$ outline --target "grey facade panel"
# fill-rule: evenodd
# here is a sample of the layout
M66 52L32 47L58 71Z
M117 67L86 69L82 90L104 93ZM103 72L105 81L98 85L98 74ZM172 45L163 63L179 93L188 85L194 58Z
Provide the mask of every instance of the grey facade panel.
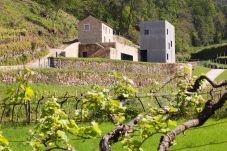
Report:
M166 21L145 21L140 24L140 31L141 39L140 44L141 46L141 50L147 50L147 58L148 62L154 62L171 63L175 63L175 29L173 25Z

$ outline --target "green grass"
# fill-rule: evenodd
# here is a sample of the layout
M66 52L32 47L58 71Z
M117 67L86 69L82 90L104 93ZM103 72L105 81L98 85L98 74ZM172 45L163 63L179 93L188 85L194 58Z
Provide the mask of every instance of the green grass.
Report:
M212 66L210 65L215 66L216 66L217 69L227 69L227 65L219 63L218 63L211 61L203 61L202 64L206 66Z
M75 39L77 34L77 30L76 28L78 21L76 18L62 11L60 11L55 21L55 24L53 24L53 20L55 17L55 12L46 12L45 8L42 6L31 0L22 1L18 0L1 0L0 3L0 27L2 27L8 29L25 29L28 31L30 31L29 36L30 39L41 39L47 43L49 45L53 47L54 46L58 45L62 42L68 40ZM52 30L50 29L55 29L56 33L52 33L47 30ZM48 17L45 17L40 14L45 13L43 12L47 13Z
M176 141L177 145L173 146L170 150L177 151L205 151L203 150L210 151L222 151L226 149L227 143L227 135L225 135L227 132L227 119L223 119L218 121L212 119L207 122L204 126L209 125L214 125L206 127L188 130L185 135L179 135ZM9 139L11 147L12 147L13 151L29 151L32 149L28 145L21 142L16 141L26 141L28 137L28 132L33 126L27 126L21 127L23 126L14 127L6 126L2 128L3 134ZM78 140L78 138L71 136L69 136L71 144L79 151L98 151L98 145L101 137L95 139L87 140ZM149 139L144 145L144 151L152 151L157 150L158 143L161 135L155 135L154 137ZM100 125L100 126L104 134L115 127L110 123L104 123ZM113 145L113 151L126 151L126 149L123 149L120 143Z
M124 60L118 60L103 58L72 58L60 57L59 59L63 60L72 61L82 61L93 62L104 63L102 62L107 63L121 64L125 63L126 64L138 64L149 65L153 65L162 64L160 63L144 62L136 62Z
M37 51L32 54L27 54L23 56L24 55L17 57L10 57L1 62L0 65L2 66L7 65L5 66L10 65L21 65L31 62L32 60L46 56L48 53L48 51L46 50L40 50L42 51Z
M200 75L205 74L211 69L201 66L194 66L193 69L192 73L194 77L195 76L202 76Z
M51 94L55 94L59 96L64 95L66 92L71 95L75 95L80 94L89 90L91 90L91 86L71 86L53 85L49 85L41 83L37 83L35 84L31 84L32 89L36 91L35 92L47 93ZM6 95L7 90L13 88L14 88L18 85L14 84L0 84L0 99L3 99Z
M227 80L227 70L225 70L221 75L216 78L216 81L220 81Z

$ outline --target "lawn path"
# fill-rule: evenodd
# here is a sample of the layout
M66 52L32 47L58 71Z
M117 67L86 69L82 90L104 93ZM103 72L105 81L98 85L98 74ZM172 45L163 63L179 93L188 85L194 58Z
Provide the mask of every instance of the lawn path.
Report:
M222 69L211 69L206 75L207 77L213 81L226 70ZM207 87L205 86L209 85L207 81L203 84L203 87Z
M208 77L212 80L214 80L226 70L223 69L213 69L209 71L206 75Z

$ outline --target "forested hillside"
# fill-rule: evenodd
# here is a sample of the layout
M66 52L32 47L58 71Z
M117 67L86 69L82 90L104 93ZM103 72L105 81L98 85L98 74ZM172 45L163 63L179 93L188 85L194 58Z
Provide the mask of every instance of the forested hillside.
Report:
M59 8L57 3L63 3L59 6L63 9L77 17L78 19L82 19L88 15L92 15L98 18L107 22L113 26L117 34L120 34L129 38L135 42L138 42L139 35L136 29L140 21L146 20L150 20L165 19L173 23L176 27L176 38L177 48L177 52L189 50L190 47L195 46L200 46L207 45L215 43L220 43L226 36L226 19L227 11L226 7L222 5L218 5L217 0L65 0L60 0L56 1L52 0L35 0L47 6L51 6L57 10L56 8Z

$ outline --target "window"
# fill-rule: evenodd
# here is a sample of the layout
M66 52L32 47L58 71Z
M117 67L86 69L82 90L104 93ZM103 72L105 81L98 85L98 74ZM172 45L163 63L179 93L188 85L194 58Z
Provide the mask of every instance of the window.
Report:
M167 52L167 60L169 60L169 56Z
M87 52L82 52L82 57L87 58L88 56Z
M90 31L90 24L84 24L84 30L86 31Z
M168 36L168 32L169 32L167 28L167 34Z
M173 44L171 40L171 47L173 47Z
M105 27L105 34L107 34L107 27Z
M168 49L170 49L171 44L169 42L168 45Z
M144 35L149 35L149 30L144 30Z

